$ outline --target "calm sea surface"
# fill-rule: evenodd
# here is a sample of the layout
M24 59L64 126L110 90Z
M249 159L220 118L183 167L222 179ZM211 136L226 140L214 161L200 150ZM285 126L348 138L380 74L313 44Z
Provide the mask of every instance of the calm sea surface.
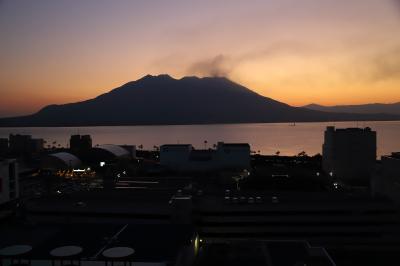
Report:
M249 142L252 150L259 151L263 154L274 154L277 150L283 155L294 155L305 150L310 156L322 152L323 132L327 126L335 126L339 128L350 127L370 127L377 132L378 150L378 156L388 154L394 151L400 151L400 121L390 122L335 122L313 123L298 123L294 126L287 123L249 124L191 125L163 126L132 126L110 127L83 127L75 128L71 127L25 128L0 128L0 137L6 137L11 133L30 134L38 138L42 138L51 143L55 141L66 148L71 134L91 134L94 144L126 144L143 145L144 149L153 149L153 145L190 143L199 148L205 148L204 140L208 148L219 141L230 142Z

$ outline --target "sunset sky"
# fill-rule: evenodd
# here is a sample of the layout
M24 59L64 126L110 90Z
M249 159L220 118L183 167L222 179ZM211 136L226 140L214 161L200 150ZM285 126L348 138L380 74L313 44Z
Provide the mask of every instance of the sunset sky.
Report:
M208 76L212 75L225 76L261 94L295 106L316 103L329 105L379 102L388 103L400 101L400 1L392 0L206 0L197 1L181 0L106 1L100 0L64 1L60 0L0 0L0 117L33 113L48 104L73 102L91 98L147 74L167 73L176 78L188 75Z

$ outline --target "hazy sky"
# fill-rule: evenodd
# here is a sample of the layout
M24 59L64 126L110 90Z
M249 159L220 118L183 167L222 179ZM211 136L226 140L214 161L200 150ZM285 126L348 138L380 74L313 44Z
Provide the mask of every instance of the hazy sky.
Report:
M50 103L63 103L91 98L129 81L137 79L146 74L167 73L177 78L187 75L207 76L212 75L225 76L252 89L261 94L297 106L313 102L323 104L349 104L375 102L400 102L400 1L390 0L205 0L198 1L180 0L139 1L71 0L0 0L0 116L6 116L31 113Z

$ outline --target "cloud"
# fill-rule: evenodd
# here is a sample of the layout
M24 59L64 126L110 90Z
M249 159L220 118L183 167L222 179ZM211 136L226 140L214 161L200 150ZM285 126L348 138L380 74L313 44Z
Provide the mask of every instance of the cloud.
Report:
M368 84L400 80L400 45L389 48L371 51L352 57L350 61L344 62L334 70L341 74L346 82L351 82L365 83Z
M275 42L268 45L265 48L244 54L238 57L241 61L252 60L258 58L267 58L281 56L286 56L288 55L293 56L316 55L320 50L318 47L300 42L290 41L282 41L280 42Z
M375 58L374 62L376 67L374 75L374 78L378 80L391 79L400 79L400 47L397 47L397 48L383 55L376 58Z
M269 44L264 48L255 50L234 56L233 55L219 54L215 56L197 61L193 63L187 68L186 73L190 75L194 74L204 76L210 76L227 77L241 64L250 61L282 56L300 56L316 54L319 50L317 47L313 47L297 42L287 41L285 42L277 42Z
M199 75L203 76L222 77L228 77L231 72L234 69L235 65L231 58L222 54L219 54L214 57L195 62L188 67L187 73Z
M400 79L400 45L393 48L385 51L381 51L377 53L370 56L366 61L364 65L365 73L370 81L377 82L385 81L390 80Z

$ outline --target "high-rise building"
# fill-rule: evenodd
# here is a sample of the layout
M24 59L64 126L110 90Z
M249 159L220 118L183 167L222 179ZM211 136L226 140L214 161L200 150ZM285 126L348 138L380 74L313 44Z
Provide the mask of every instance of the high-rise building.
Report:
M87 151L91 149L92 147L92 140L90 135L72 135L70 139L70 149L75 152Z
M11 152L14 153L23 153L29 151L31 136L29 135L23 135L15 134L17 135L11 134L10 133L9 140L9 147Z
M367 180L371 175L375 166L376 160L376 132L367 127L368 128L357 128L335 129L335 127L327 127L325 134L323 148L323 163L322 161L323 170L327 173L343 180L362 179Z
M43 147L44 143L43 139L33 139L31 135L10 134L9 139L9 148L10 152L16 155L26 154L37 153L43 150Z

